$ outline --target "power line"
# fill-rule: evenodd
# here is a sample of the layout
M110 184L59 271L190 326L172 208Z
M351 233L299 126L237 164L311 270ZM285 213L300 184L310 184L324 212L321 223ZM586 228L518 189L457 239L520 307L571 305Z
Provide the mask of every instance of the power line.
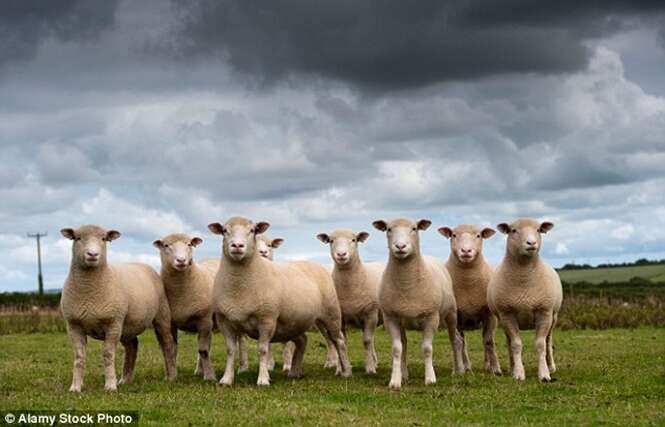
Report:
M37 245L38 265L38 290L40 295L43 295L44 291L43 282L42 270L41 253L41 242L40 244L41 237L44 237L48 235L48 233L41 233L37 232L32 234L27 232L27 236L30 238L36 238Z

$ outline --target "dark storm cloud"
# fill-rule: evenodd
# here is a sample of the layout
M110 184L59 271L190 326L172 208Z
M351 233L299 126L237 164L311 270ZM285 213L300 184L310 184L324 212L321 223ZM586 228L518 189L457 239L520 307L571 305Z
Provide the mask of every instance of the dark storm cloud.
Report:
M28 0L5 0L0 3L0 65L8 61L30 59L34 57L41 43L47 38L52 37L65 42L71 41L94 40L101 31L112 26L114 22L114 16L118 0L68 0L50 1Z
M623 27L622 16L660 12L665 9L663 1L565 1L548 3L523 0L505 1L422 1L415 3L400 1L273 1L269 2L200 0L195 2L180 2L180 24L174 33L173 42L178 54L187 57L208 57L218 55L224 57L241 73L249 73L265 84L299 73L343 80L365 87L391 89L413 87L440 81L477 78L505 73L559 73L583 69L590 54L584 43L586 39L615 32Z

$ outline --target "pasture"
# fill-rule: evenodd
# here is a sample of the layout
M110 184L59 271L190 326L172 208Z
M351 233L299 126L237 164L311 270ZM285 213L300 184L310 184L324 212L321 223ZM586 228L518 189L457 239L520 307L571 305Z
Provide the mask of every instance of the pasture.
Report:
M562 280L569 283L584 282L595 284L599 284L603 282L613 283L622 282L627 282L634 278L639 278L655 282L665 282L665 265L654 265L602 268L596 268L576 270L562 270L558 272Z
M256 388L256 355L252 350L250 372L239 375L234 388L223 388L215 383L205 383L193 375L196 349L194 336L181 334L178 364L178 379L172 385L163 381L163 364L154 336L149 330L141 337L135 382L112 394L103 392L101 346L99 341L89 340L84 391L79 395L68 393L73 353L64 333L13 334L0 336L0 411L22 408L65 410L139 410L141 425L410 425L526 425L561 424L662 425L665 421L665 329L644 327L635 329L587 330L558 331L555 336L556 382L545 384L537 382L532 331L523 332L525 346L524 359L527 372L527 382L517 383L508 376L497 377L483 372L480 337L476 330L468 335L474 372L460 377L451 377L450 349L444 334L439 332L435 341L435 365L439 383L425 387L417 334L409 333L410 379L400 393L389 391L390 346L386 332L381 327L377 332L377 348L380 366L377 376L366 376L362 368L363 352L358 331L349 334L349 348L355 374L347 381L322 368L325 350L322 338L311 332L305 360L305 378L291 381L279 370L272 374L272 385L268 388ZM224 362L223 341L217 333L213 342L213 362L219 378ZM507 357L503 335L499 331L497 341L502 368L507 370ZM119 369L123 354L120 349L117 359Z

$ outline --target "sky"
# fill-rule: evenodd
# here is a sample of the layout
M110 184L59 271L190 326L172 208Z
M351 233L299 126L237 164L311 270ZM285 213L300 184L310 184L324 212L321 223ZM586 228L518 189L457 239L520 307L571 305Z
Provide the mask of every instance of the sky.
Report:
M365 260L387 259L386 237L371 227L373 220L400 217L432 219L434 225L421 236L422 252L445 259L450 245L435 229L467 222L490 226L524 217L553 221L555 228L544 237L542 254L551 264L613 262L665 258L665 1L418 1L238 1L6 0L0 6L0 291L28 291L36 288L36 242L25 233L47 232L43 245L45 288L61 288L69 266L71 246L58 230L93 223L123 233L109 248L109 262L141 261L159 268L159 255L150 242L172 232L186 232L204 239L194 257L219 257L221 241L206 228L235 214L272 223L267 235L286 239L275 255L276 260L310 259L330 263L328 249L314 235L343 227L371 233L360 252ZM484 254L493 265L501 261L506 239L498 234L485 242Z

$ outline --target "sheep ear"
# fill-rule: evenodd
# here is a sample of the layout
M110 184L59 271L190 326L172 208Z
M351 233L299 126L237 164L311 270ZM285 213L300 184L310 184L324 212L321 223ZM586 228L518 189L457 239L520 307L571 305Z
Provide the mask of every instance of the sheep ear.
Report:
M267 222L261 221L262 222L258 222L255 226L255 234L261 234L265 232L270 226L271 225Z
M64 228L60 230L61 234L66 238L70 240L74 240L75 236L75 233L73 229L71 228Z
M483 228L480 234L483 239L487 239L495 234L497 232L493 229L488 227L484 228Z
M155 240L152 244L154 247L160 250L164 248L164 244L163 241L158 239L159 240Z
M386 221L382 220L377 220L372 223L373 227L380 231L386 231L388 227Z
M108 241L112 241L118 239L121 235L121 233L119 231L115 230L109 230L106 235L106 240Z
M427 219L422 219L417 222L417 228L422 231L427 230L430 226L432 223L433 222Z
M442 227L439 227L437 231L443 236L448 239L450 239L452 235L452 229L446 226Z
M542 222L538 230L541 233L546 233L552 229L553 229L554 225L552 222L549 222L545 221L547 222Z
M208 225L208 229L213 233L215 234L222 235L224 234L225 230L224 226L223 226L219 223L212 223Z
M510 228L509 224L505 223L501 223L497 225L497 229L502 233L505 234L509 234L510 230Z
M319 240L325 244L328 244L330 241L329 235L325 233L321 233L316 236L318 240Z
M270 246L271 247L274 249L275 249L281 246L284 241L284 239L280 238L276 238L271 241Z
M369 237L369 233L364 231L360 232L356 235L357 242L365 242Z
M198 237L195 237L191 239L190 243L194 248L204 242L203 241L202 239Z

